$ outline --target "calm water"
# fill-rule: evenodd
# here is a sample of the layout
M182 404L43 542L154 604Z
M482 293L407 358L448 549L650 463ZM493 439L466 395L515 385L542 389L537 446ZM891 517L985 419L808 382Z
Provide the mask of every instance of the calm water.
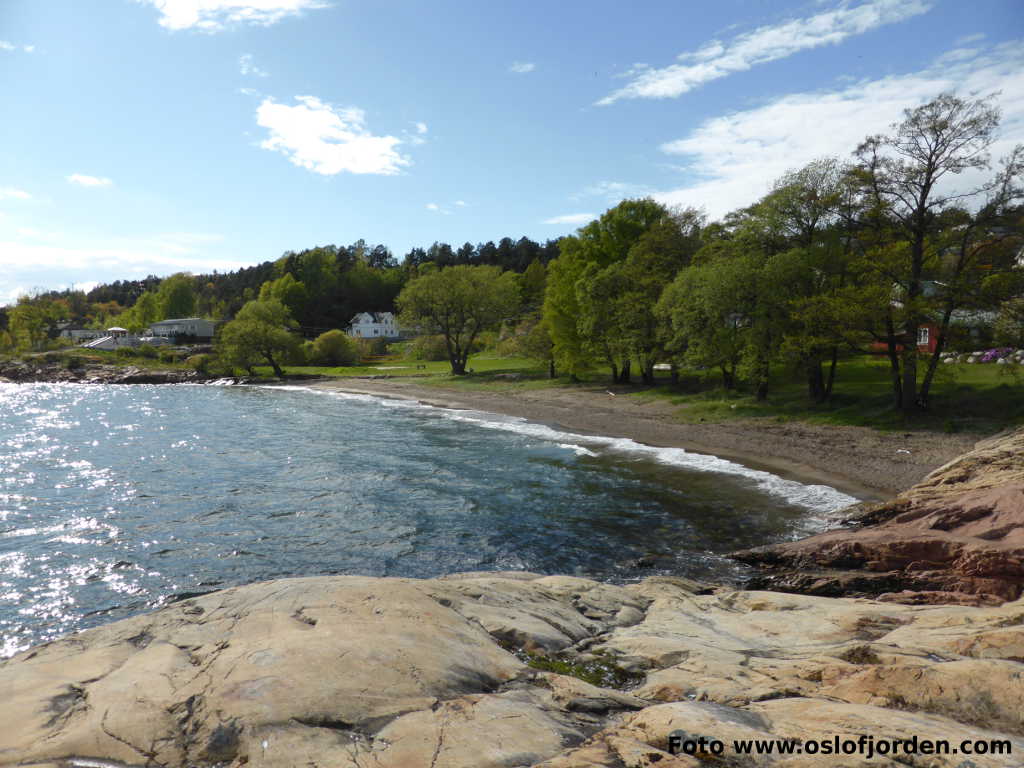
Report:
M743 572L720 555L733 549L799 536L823 526L832 513L855 500L828 487L806 486L711 457L609 438L586 437L491 414L431 408L410 403L289 388L170 386L0 385L0 655L6 656L35 642L139 612L184 594L283 576L338 573L425 577L462 570L520 569L578 574L621 581L660 571L720 580L737 579ZM654 555L655 568L637 569L637 558Z

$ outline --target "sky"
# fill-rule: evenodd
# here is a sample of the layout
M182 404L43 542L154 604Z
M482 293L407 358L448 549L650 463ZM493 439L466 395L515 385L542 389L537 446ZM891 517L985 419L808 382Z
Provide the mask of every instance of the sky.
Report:
M669 205L702 207L712 219L758 200L781 174L827 154L847 158L864 136L887 131L904 111L950 89L964 96L994 95L1004 114L993 160L1024 140L1024 2L1020 0L717 0L710 2L587 0L492 2L445 0L0 0L0 306L27 292L175 273L225 271L278 258L285 251L358 240L387 244L400 259L411 247L528 237L541 241L569 234L624 198L650 195Z

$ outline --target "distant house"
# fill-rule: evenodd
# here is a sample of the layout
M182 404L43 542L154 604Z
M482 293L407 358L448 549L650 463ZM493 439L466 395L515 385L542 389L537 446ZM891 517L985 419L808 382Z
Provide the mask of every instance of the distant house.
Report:
M76 324L70 323L64 323L60 330L60 336L71 340L77 343L102 337L108 335L106 331L97 329L88 329Z
M401 333L394 316L391 312L381 312L375 313L363 312L358 314L352 319L349 329L349 335L356 338L398 338Z
M966 310L952 311L948 331L949 335L974 344L985 343L990 335L997 313L992 311ZM920 353L933 354L937 346L940 327L938 321L928 320L917 329L917 346ZM887 349L886 342L876 341L871 346L874 351L881 353ZM902 344L897 344L897 350L902 350Z
M208 320L200 318L183 318L179 319L170 319L157 322L150 325L149 332L152 336L161 337L188 337L203 340L212 340L214 335L214 323Z

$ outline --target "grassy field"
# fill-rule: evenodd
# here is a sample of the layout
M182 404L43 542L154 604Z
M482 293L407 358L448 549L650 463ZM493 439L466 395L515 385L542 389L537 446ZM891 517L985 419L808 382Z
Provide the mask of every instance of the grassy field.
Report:
M793 420L827 424L860 425L886 430L917 430L989 433L1011 426L1024 424L1024 372L1019 366L986 364L941 364L933 387L931 409L908 422L891 404L888 363L883 357L861 356L840 361L832 399L823 405L809 402L803 381L781 367L772 378L767 402L759 402L746 390L727 391L721 387L716 371L683 370L678 384L672 385L667 373L659 374L654 386L616 387L618 394L643 400L666 400L677 406L676 417L682 422L717 422L739 418L765 418L782 422ZM547 379L546 369L535 361L480 353L470 359L471 376L452 377L447 361L417 362L390 355L350 367L285 366L286 375L298 377L414 377L421 386L460 391L513 391L559 387L608 385L608 372L597 369L582 382L572 383L566 378ZM112 351L69 349L45 354L65 358L81 358L83 363L129 365L147 369L187 369L184 363L171 364L144 357L123 357ZM259 367L256 374L270 378L270 367Z
M640 398L667 398L680 407L679 418L685 421L719 421L734 418L771 418L779 421L798 420L829 424L860 425L889 430L921 429L949 432L963 431L989 433L1014 425L1024 424L1024 371L1011 372L1007 366L959 364L942 365L932 386L931 409L908 422L902 413L893 407L887 359L865 356L842 361L839 366L833 396L828 403L814 404L808 400L804 382L780 373L775 376L766 402L759 402L748 392L723 390L711 375L702 376L693 371L676 387L664 384L636 394Z
M772 379L768 401L758 403L747 390L722 390L715 372L683 371L678 385L670 384L667 373L659 376L654 386L635 385L632 392L617 390L623 395L642 399L666 399L678 406L677 417L684 422L731 420L737 418L767 418L779 421L799 420L818 423L868 426L885 430L923 429L933 431L990 433L1009 426L1024 424L1024 371L1013 372L1010 366L958 364L941 365L932 388L932 409L909 422L892 406L888 363L883 357L863 356L840 361L833 397L827 404L809 403L803 381L780 369ZM596 371L582 383L572 384L566 378L548 379L544 368L527 359L494 357L483 353L470 359L471 376L452 377L447 362L418 363L385 357L368 365L340 368L286 367L287 374L346 377L386 376L417 377L421 385L453 390L500 391L607 384L607 372ZM267 376L270 369L260 369Z

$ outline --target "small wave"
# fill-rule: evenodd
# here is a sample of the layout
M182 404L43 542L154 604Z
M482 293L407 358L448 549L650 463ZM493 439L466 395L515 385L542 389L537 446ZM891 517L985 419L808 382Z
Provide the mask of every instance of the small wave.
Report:
M815 513L807 519L807 532L825 527L837 520L839 512L860 500L830 486L819 484L806 484L713 455L688 451L682 448L650 446L627 438L571 433L521 418L474 410L439 407L412 400L403 400L359 393L318 390L302 387L286 387L331 395L340 399L373 402L386 407L396 407L396 403L408 409L421 409L450 420L469 423L480 427L519 434L549 442L574 451L578 455L599 456L595 449L628 456L641 457L663 464L696 471L731 475L747 479L763 492Z

